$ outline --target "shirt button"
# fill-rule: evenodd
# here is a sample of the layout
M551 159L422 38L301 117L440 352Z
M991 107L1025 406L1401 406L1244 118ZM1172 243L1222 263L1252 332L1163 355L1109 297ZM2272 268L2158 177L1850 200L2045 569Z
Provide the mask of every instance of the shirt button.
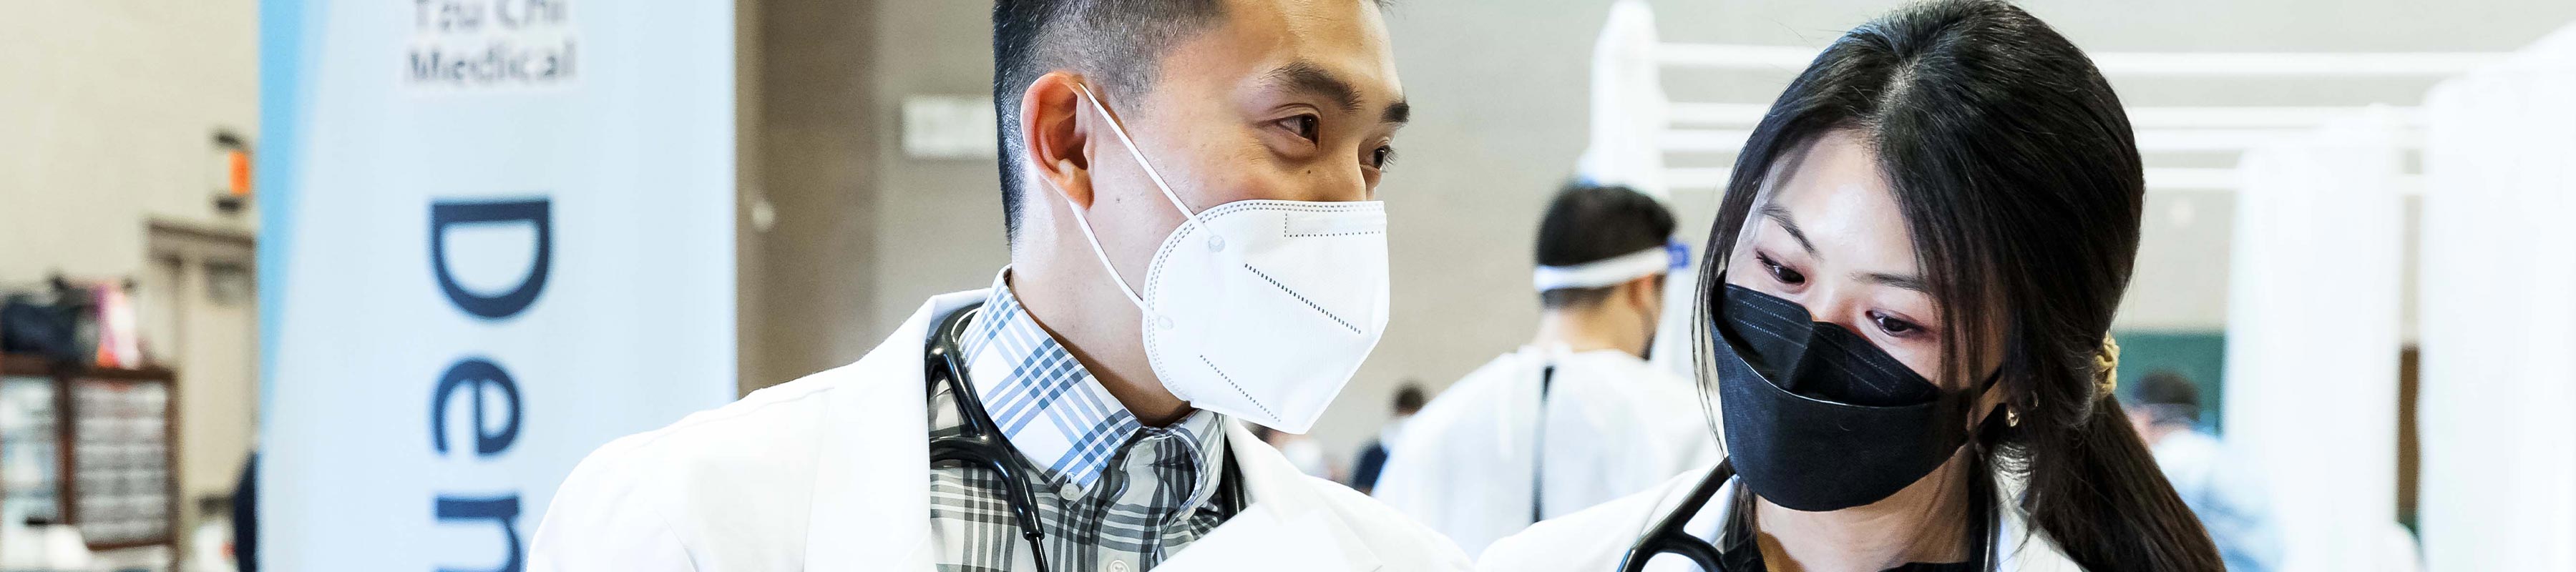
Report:
M1114 559L1109 564L1107 568L1108 572L1127 572L1130 568L1128 561L1121 559Z
M1069 500L1079 499L1082 495L1084 491L1080 486L1072 482L1068 481L1061 484L1058 490L1059 495L1063 498Z

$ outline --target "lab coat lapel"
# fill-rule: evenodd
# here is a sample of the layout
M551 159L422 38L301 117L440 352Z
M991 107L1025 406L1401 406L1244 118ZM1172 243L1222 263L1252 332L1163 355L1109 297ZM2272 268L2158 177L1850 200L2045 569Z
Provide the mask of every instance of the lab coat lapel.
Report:
M986 290L945 294L929 300L884 342L850 367L849 386L835 389L821 440L807 542L807 570L854 570L869 569L932 570L933 550L928 533L929 520L928 417L924 354L931 324L956 308L984 299Z
M1157 570L1224 570L1228 572L1343 570L1380 570L1382 561L1315 489L1314 483L1277 452L1230 418L1225 424L1229 449L1240 470L1253 504L1163 563Z
M1997 570L2007 572L2082 572L2082 568L2071 560L2045 532L2031 530L2018 504L2025 482L1998 471L1995 477L1999 485L1997 507L2002 518L1998 519L1996 537Z
M2084 572L2044 533L2033 533L2016 503L2024 483L1999 470L1995 476L2000 486L1997 500L2001 518L1997 523L1996 544L1992 549L1998 571L2005 572ZM1635 523L1633 530L1640 536L1681 507L1693 485L1712 468L1706 466L1690 471L1659 487L1662 497L1644 519ZM1702 539L1716 538L1722 524L1729 519L1735 503L1729 501L1742 481L1730 480L1712 498L1685 526L1685 530Z

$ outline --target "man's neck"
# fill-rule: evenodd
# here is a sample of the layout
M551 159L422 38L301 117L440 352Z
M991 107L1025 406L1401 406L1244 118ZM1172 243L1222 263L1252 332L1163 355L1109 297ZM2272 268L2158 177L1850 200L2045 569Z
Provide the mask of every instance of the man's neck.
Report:
M2150 448L2162 443L2166 437L2179 432L2184 432L2192 430L2190 426L2182 423L2155 423L2148 426L2147 430L2141 435L2143 441Z
M1576 353L1603 350L1617 350L1633 355L1643 355L1643 341L1628 339L1635 337L1633 333L1623 335L1599 307L1587 309L1551 309L1543 311L1537 333L1531 344L1543 347L1561 345Z
M1886 499L1867 505L1829 512L1797 512L1757 498L1754 506L1758 545L1773 571L1878 572L1913 562L1953 562L1966 560L1972 551L1966 546L1973 527L1969 520L1968 453L1964 449L1931 474Z
M1141 346L1139 310L1110 284L1102 283L1095 287L1064 287L1068 280L1109 280L1096 264L1090 265L1091 272L1057 279L1065 268L1016 260L1006 279L1012 293L1035 323L1069 352L1084 369L1144 425L1154 427L1170 426L1195 410L1163 387L1153 372ZM1107 300L1099 299L1102 292L1107 293Z

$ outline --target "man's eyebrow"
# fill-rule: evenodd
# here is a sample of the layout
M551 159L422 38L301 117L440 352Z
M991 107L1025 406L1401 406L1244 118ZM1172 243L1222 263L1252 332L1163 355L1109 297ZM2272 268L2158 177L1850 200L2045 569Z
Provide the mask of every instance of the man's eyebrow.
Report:
M1928 294L1930 293L1928 283L1918 276L1881 273L1861 273L1856 276L1863 281Z
M1270 84L1283 86L1291 91L1322 96L1344 112L1359 112L1362 106L1358 90L1349 82L1311 62L1297 61L1273 70L1264 77ZM1381 113L1381 122L1400 124L1409 122L1411 107L1407 101L1398 98Z
M1817 255L1817 250L1792 218L1787 210L1775 204L1767 204L1760 209L1759 214L1770 219L1784 229L1810 256Z
M1357 91L1351 84L1330 72L1309 62L1297 61L1273 70L1266 75L1266 80L1270 83L1283 86L1292 91L1325 97L1345 112L1356 112L1361 108Z

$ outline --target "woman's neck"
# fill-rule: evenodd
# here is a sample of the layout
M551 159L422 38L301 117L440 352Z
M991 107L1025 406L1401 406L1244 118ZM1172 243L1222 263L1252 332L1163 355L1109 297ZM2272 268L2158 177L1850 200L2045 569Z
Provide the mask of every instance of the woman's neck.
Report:
M1781 507L1757 496L1754 505L1758 546L1769 569L1781 572L1878 572L1913 562L1959 562L1972 556L1969 542L1978 527L1971 522L1969 475L1971 455L1965 447L1937 470L1887 498L1868 505L1827 512L1802 512Z

